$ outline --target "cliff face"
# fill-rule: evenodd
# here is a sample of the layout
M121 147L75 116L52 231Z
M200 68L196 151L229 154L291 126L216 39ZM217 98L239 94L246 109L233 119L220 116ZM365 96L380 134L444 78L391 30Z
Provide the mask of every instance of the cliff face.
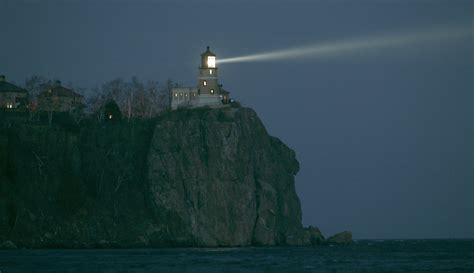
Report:
M294 189L294 176L299 169L294 152L277 139L269 136L253 110L232 108L225 111L190 112L186 118L171 118L157 124L148 157L148 177L153 203L158 212L169 212L170 216L182 219L184 228L176 238L190 239L199 245L248 245L252 244L267 245L291 243L297 241L301 227L301 211L299 202Z
M181 246L231 246L300 244L307 243L302 229L300 204L294 189L294 176L299 169L294 152L276 138L269 136L254 111L247 108L227 108L223 109L202 109L170 112L156 120L148 120L99 124L90 121L78 126L49 126L28 122L3 120L0 131L0 240L11 240L21 247L88 247Z

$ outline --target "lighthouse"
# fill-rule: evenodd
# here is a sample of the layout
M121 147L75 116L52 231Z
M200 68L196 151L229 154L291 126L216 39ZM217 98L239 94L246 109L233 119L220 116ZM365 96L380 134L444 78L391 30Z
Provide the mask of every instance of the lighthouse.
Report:
M179 108L192 108L208 106L213 108L226 107L229 100L229 92L225 91L219 83L218 80L218 72L216 54L213 53L208 46L206 51L201 54L201 60L199 70L197 85L196 87L173 88L171 91L171 109L175 110Z
M198 85L200 91L199 93L203 95L213 95L220 94L217 74L216 59L216 55L210 51L209 46L208 46L206 51L201 54L201 64L199 68Z

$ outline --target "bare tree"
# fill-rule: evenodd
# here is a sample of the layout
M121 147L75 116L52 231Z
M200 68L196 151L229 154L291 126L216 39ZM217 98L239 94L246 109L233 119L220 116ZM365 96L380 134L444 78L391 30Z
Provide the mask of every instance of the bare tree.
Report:
M115 101L124 115L126 115L128 120L135 117L152 117L156 115L160 112L168 108L169 93L173 87L179 86L171 80L169 80L162 84L156 81L149 81L146 83L141 82L137 77L132 77L130 81L125 81L122 79L115 79L104 84L100 90L94 90L95 95L88 102L94 104L93 108L97 110L99 106L107 100L111 99Z
M57 97L51 96L43 96L45 97L41 98L45 102L38 105L37 111L46 112L48 116L48 126L51 127L54 112L58 112L61 107L61 104Z
M148 98L147 112L146 116L150 118L151 117L155 116L160 110L159 109L158 99L159 95L159 83L155 81L148 81L148 82L145 89L146 91L146 95Z
M25 88L29 93L29 106L30 120L34 117L38 111L47 112L48 118L48 123L50 127L52 122L54 112L63 111L65 110L61 107L61 100L56 96L45 94L44 92L52 88L53 88L55 81L42 76L35 75L30 77L25 80ZM75 101L73 101L68 109L71 116L76 123L80 122L84 116L83 113L84 104L79 104ZM66 85L75 92L84 93L85 89L81 88L73 87L71 82ZM43 104L39 104L38 100L42 100Z
M29 95L29 100L28 98L29 103L28 106L30 115L30 119L33 119L38 109L38 103L37 99L39 94L50 86L52 85L53 81L42 76L34 75L25 80L25 89L28 91Z
M160 105L163 109L164 110L168 108L171 103L171 95L172 88L176 88L179 87L179 84L175 83L172 79L167 79L165 83L160 89Z

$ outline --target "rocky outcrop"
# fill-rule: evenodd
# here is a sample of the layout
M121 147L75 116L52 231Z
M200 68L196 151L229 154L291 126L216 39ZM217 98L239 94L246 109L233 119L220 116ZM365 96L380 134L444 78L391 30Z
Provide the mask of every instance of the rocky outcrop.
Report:
M123 121L100 123L86 119L79 125L67 121L53 120L53 125L27 119L0 119L0 241L11 240L21 247L124 247L292 245L319 241L316 229L305 232L301 225L301 208L294 186L294 176L299 168L294 152L278 139L269 135L253 109L239 108L182 110L166 113L156 119Z
M305 240L303 241L307 242L312 245L319 245L323 244L325 239L318 227L308 226L310 227L305 228Z
M327 239L326 242L327 244L342 245L346 245L352 243L352 233L349 231L345 231L335 234Z
M269 136L254 111L240 108L229 108L221 111L209 111L203 110L179 112L157 124L148 157L148 177L151 193L151 198L156 212L166 223L178 218L181 228L173 237L187 241L191 240L193 244L209 246L294 244L302 241L300 204L295 192L293 178L299 169L294 152L276 138Z

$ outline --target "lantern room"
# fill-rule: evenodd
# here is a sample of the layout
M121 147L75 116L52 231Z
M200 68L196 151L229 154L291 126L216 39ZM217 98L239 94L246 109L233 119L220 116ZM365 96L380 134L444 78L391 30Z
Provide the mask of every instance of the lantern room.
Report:
M210 51L209 46L207 46L207 50L203 53L201 55L201 67L199 68L216 68L216 55L212 52Z

